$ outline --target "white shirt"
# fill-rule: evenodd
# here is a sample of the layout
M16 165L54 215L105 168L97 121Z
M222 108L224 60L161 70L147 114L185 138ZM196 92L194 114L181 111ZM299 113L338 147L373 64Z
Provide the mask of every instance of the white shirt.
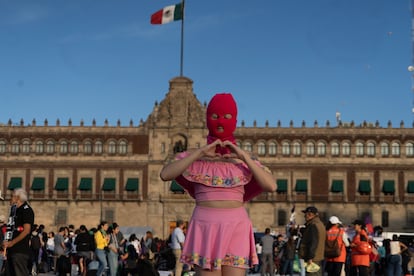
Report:
M346 247L349 247L350 245L348 238L348 236L346 232L344 230L343 234L342 239Z
M391 241L390 244L390 254L392 255L396 255L400 253L400 249L401 250L399 241Z
M52 237L50 238L48 238L46 248L47 250L54 251L55 244L54 242L54 238Z
M256 253L258 254L262 254L262 247L259 242L258 244L257 242L256 247Z
M182 229L178 227L176 227L173 232L171 238L171 248L174 249L181 249L181 244L179 243L184 243L185 237Z

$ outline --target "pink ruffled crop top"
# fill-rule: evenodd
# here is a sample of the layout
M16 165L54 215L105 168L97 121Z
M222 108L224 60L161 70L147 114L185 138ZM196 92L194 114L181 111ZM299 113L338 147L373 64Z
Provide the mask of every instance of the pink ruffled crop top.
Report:
M196 201L221 200L234 200L242 202L247 201L261 193L263 190L255 180L246 164L242 163L235 163L231 161L219 160L221 161L204 159L193 162L176 180ZM188 156L189 152L184 152L177 155L176 159L182 159ZM255 162L262 166L258 161Z

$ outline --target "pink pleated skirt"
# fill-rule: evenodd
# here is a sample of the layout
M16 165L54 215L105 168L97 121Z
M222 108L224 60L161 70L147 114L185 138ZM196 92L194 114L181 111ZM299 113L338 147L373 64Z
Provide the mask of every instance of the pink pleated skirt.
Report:
M258 263L258 258L256 254L252 224L244 207L227 209L203 207L196 206L189 224L182 254L181 261L188 264L192 264L208 270L220 270L222 266L229 266L247 269Z

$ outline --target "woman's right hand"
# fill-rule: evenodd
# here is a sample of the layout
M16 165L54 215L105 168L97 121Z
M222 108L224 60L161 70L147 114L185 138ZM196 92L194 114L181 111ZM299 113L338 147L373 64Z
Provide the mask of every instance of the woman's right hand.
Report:
M217 145L218 146L223 146L223 142L220 140L218 139L213 142L214 143L208 144L206 145L201 148L200 149L203 156L200 157L214 157L221 156L220 154L216 152Z

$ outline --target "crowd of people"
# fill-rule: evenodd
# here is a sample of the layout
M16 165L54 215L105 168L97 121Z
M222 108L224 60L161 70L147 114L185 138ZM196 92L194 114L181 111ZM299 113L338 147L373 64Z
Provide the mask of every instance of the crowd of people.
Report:
M251 269L252 272L261 273L262 276L267 275L273 276L275 272L279 275L294 275L294 273L301 275L356 276L392 276L411 275L414 268L410 263L414 249L413 244L414 240L402 242L397 235L393 235L391 239L380 239L381 227L374 233L370 233L362 220L357 219L345 227L337 216L331 216L327 224L323 224L319 217L318 209L312 205L303 210L306 222L304 226L288 225L286 233L276 235L271 233L270 227L266 229L264 234L257 242L256 248L261 261L259 265Z
M117 223L108 223L103 221L96 227L88 229L85 225L81 225L77 228L73 225L59 227L58 231L47 230L44 225L33 224L29 237L29 260L25 262L30 275L52 272L56 275L79 275L86 276L90 275L127 276L154 276L159 275L158 270L173 270L176 262L171 245L171 240L163 240L153 236L152 231L147 231L145 236L139 238L136 234L132 234L126 239ZM24 275L11 272L6 262L1 262L0 269L0 275ZM4 216L0 216L0 223L4 223L2 227L6 226ZM0 259L5 260L4 254Z

